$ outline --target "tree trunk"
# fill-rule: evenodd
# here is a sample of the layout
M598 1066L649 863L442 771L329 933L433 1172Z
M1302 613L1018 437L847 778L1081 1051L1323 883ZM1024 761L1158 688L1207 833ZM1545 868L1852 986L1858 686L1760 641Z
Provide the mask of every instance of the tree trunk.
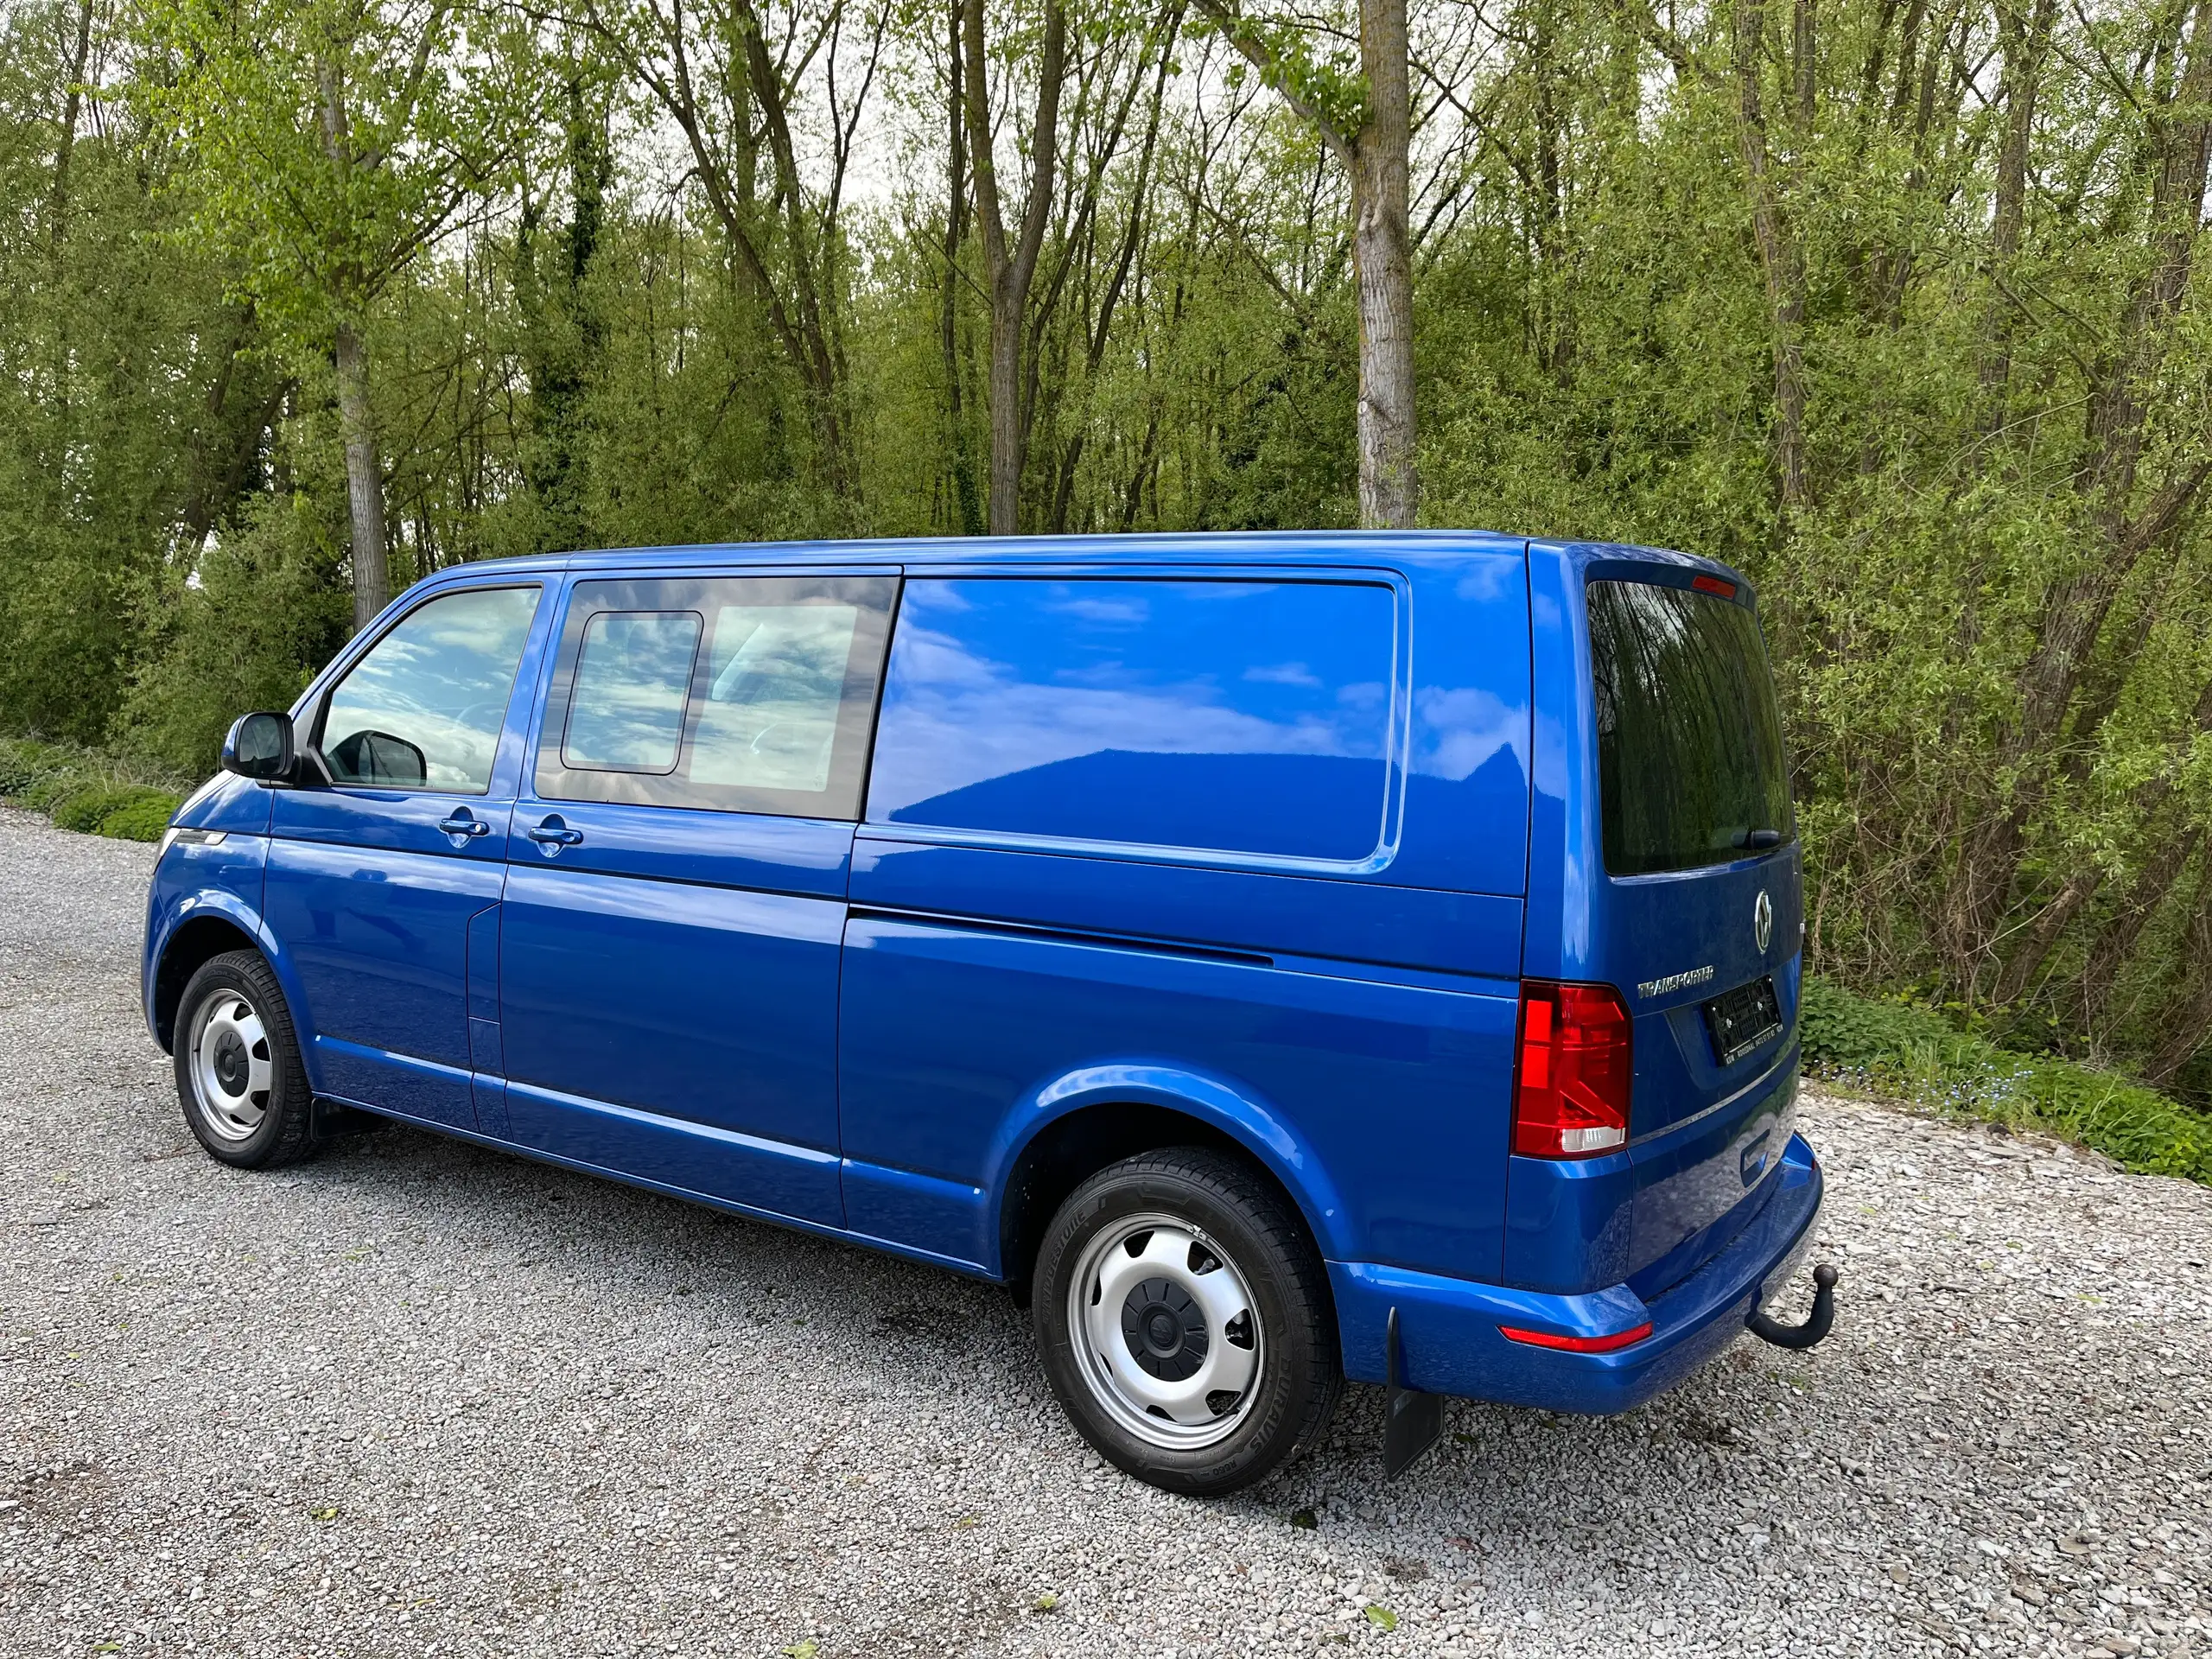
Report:
M992 147L992 126L987 96L984 0L963 0L962 28L968 133L990 312L988 393L990 433L988 493L988 529L993 535L1016 534L1027 435L1023 416L1023 359L1029 296L1053 199L1059 99L1065 75L1065 11L1058 0L1050 0L1046 15L1031 147L1032 171L1028 195L1017 239L1007 238Z
M180 515L191 547L203 549L209 534L238 505L271 428L275 426L296 383L283 376L270 377L258 403L237 407L232 395L245 378L249 395L264 383L253 378L257 359L251 354L258 332L256 310L250 302L238 310L224 353L222 367L207 391L201 420L196 423L188 448L189 486Z
M370 396L367 354L356 324L347 320L337 325L334 353L339 406L345 452L351 524L354 624L357 632L383 609L390 596L385 513L377 434Z
M1795 512L1808 501L1805 453L1806 391L1802 339L1805 302L1803 262L1783 209L1782 189L1770 145L1762 97L1766 26L1764 0L1737 0L1733 48L1738 85L1738 137L1752 210L1753 231L1768 294L1774 365L1774 459L1782 505L1786 512ZM1810 0L1799 0L1795 29L1806 64L1798 79L1799 120L1809 128L1810 67L1812 26Z
M2023 16L2020 0L1999 0L1999 35L2003 59L2002 84L2005 123L1997 162L1992 232L1991 272L1993 283L2002 285L2017 259L2024 232L2031 143L2044 54L2056 21L2056 0L2033 0L2032 13ZM2003 397L2009 378L2016 308L1999 289L1991 300L1990 346L1982 362L1980 379L1985 400L1984 431L1993 436L2004 424Z
M2158 1025L2165 1035L2143 1070L2145 1080L2156 1087L2164 1089L2204 1043L2209 1032L2212 1032L2212 897L2199 903L2186 933L2183 957L2196 966L2163 1011Z
M990 289L991 305L987 397L990 423L988 497L989 532L996 537L1018 534L1020 493L1024 458L1020 415L1022 374L1021 348L1026 330L1027 285L1013 280L1008 268L1002 267Z
M83 85L88 62L92 10L92 0L80 0L72 67L60 118L51 189L48 227L51 244L58 252L63 244L68 202L68 183L75 137L81 111Z
M1361 62L1366 96L1365 122L1357 132L1346 132L1324 106L1325 89L1309 84L1302 67L1287 61L1268 40L1245 24L1228 0L1196 0L1200 9L1338 158L1351 178L1354 222L1353 245L1359 314L1358 467L1362 524L1370 528L1411 528L1418 504L1413 366L1411 245L1408 219L1410 111L1408 0L1360 0Z
M1415 435L1408 184L1410 122L1407 0L1361 0L1361 67L1369 93L1369 119L1355 138L1352 175L1353 245L1359 316L1358 463L1361 522L1367 528L1406 529L1414 526L1418 505Z
M368 359L357 314L342 310L334 329L334 360L348 487L355 628L357 632L384 607L390 596L386 532L380 466L373 409L370 397ZM351 172L353 161L340 67L333 58L318 65L319 116L324 154L340 172ZM349 293L340 297L340 306L356 305L366 283L357 271Z
M957 302L962 276L958 263L966 225L969 189L963 56L962 47L963 0L954 0L949 9L948 194L940 302L940 345L946 389L947 436L959 534L974 536L982 530L982 516L968 440Z
M1533 213L1537 275L1530 307L1534 353L1536 363L1564 388L1569 384L1569 354L1561 343L1560 323L1566 309L1562 300L1564 254L1561 152L1564 121L1559 97L1559 41L1554 7L1546 2L1533 8L1529 53L1535 152L1535 201Z

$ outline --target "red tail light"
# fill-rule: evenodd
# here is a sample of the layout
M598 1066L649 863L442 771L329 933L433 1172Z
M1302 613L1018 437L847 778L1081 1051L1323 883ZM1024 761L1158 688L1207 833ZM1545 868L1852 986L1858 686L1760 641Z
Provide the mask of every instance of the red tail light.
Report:
M1694 576L1692 585L1694 590L1730 599L1735 596L1737 590L1736 585L1724 579L1701 574Z
M1524 981L1521 991L1512 1149L1519 1155L1554 1159L1593 1157L1621 1147L1627 1140L1631 1076L1630 1021L1619 994L1610 986Z

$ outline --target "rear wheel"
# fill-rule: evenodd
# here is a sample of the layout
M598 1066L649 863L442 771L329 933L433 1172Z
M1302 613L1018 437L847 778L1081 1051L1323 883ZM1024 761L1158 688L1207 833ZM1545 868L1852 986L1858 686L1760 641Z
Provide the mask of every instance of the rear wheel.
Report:
M1033 1314L1049 1380L1062 1405L1090 1444L1124 1471L1167 1490L1199 1495L1231 1491L1262 1479L1319 1438L1343 1386L1333 1315L1319 1258L1300 1222L1249 1166L1207 1149L1178 1147L1132 1158L1091 1176L1066 1200L1048 1229L1037 1261Z
M274 975L258 953L241 950L213 957L193 974L181 1001L174 1055L177 1088L186 1122L206 1151L219 1160L241 1168L270 1168L301 1160L316 1151L310 1092L289 1012Z

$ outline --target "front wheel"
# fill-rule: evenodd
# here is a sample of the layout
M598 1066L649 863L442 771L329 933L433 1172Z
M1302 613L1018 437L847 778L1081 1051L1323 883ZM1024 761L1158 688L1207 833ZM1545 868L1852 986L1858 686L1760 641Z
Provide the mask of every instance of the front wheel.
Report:
M177 1090L186 1122L207 1153L223 1163L246 1168L270 1168L301 1160L316 1151L310 1091L288 1008L273 971L257 952L243 950L215 957L192 975L181 1001L174 1055Z
M1332 1306L1320 1260L1301 1224L1252 1168L1206 1148L1175 1148L1132 1157L1088 1179L1065 1203L1049 1227L1038 1257L1033 1306L1038 1339L1054 1394L1088 1442L1122 1470L1166 1490L1199 1496L1232 1491L1261 1480L1320 1437L1343 1387Z

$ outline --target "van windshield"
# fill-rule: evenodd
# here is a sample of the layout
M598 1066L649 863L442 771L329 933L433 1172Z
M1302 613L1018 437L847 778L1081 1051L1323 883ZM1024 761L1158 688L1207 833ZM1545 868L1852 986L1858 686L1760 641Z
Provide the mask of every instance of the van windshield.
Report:
M1750 608L1714 594L1638 582L1593 581L1586 586L1597 721L1604 849L1608 872L1618 875L1693 868L1741 858L1788 841L1794 833L1783 742L1772 683L1757 620Z

